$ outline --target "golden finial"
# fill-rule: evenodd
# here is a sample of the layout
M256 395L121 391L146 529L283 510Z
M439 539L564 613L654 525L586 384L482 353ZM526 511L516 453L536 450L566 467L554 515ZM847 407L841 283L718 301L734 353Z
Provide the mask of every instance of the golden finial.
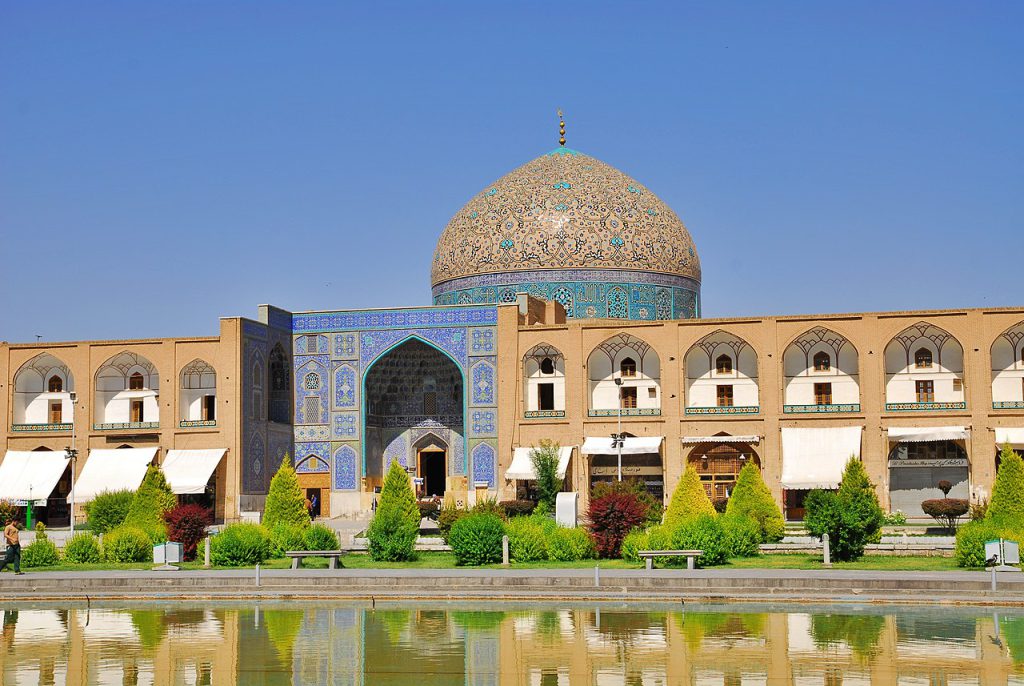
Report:
M560 137L559 142L560 146L564 147L566 143L565 134L565 124L562 110L558 109L558 114L560 121L559 125L560 127Z

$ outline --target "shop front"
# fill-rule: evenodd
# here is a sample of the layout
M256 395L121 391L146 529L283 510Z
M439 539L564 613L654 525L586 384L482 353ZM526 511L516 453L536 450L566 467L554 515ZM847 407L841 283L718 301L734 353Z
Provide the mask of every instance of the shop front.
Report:
M663 460L661 453L662 437L640 437L626 436L619 440L600 437L587 437L581 449L582 453L589 457L588 465L589 475L588 483L591 490L599 483L616 481L620 479L640 484L650 495L663 503L665 495L665 482Z
M783 466L781 484L784 491L785 518L790 521L801 521L804 517L804 499L809 491L815 489L838 489L845 466L851 458L860 459L862 426L844 426L842 427L798 428L782 427L782 458Z
M960 426L942 427L893 427L888 430L890 449L888 458L890 510L901 512L910 518L928 518L920 504L925 500L947 498L966 500L970 498L969 465L966 444L969 437L969 429ZM944 495L942 482L948 482L948 496Z

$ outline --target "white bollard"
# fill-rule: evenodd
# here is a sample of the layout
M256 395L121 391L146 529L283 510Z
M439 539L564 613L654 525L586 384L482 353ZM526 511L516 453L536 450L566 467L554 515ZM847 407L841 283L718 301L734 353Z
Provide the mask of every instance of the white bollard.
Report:
M823 566L827 568L831 568L830 547L829 535L826 533L822 535L823 551Z
M209 536L206 536L204 544L204 568L211 568L211 540Z
M595 565L594 572L594 577L595 587L600 587L600 570L599 566Z
M507 567L510 563L509 540L508 535L504 535L502 539L502 565Z
M258 588L261 584L261 568L260 564L257 564L255 569L256 575L256 585Z

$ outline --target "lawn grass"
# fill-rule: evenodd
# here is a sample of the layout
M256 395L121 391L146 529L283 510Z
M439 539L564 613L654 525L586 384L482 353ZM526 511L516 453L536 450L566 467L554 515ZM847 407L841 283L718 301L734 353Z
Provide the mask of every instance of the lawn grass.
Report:
M854 562L835 562L833 569L847 569L889 571L962 571L951 557L895 556L866 556ZM454 555L449 552L422 552L414 562L375 562L366 553L350 553L342 556L341 561L348 569L457 569ZM776 554L747 558L734 558L720 569L824 569L820 556L801 554ZM510 564L510 569L591 569L596 566L605 569L640 569L644 565L630 563L619 559L568 561L567 562L543 561ZM25 571L83 571L148 570L154 567L153 563L130 563L126 564L95 563L76 565L68 564L30 569ZM327 558L305 558L302 564L306 569L323 569L329 567ZM288 569L291 564L291 559L270 559L260 566L264 569ZM203 569L202 561L178 564L184 570ZM494 569L501 568L500 563L481 567ZM236 569L240 568L214 567L213 569Z

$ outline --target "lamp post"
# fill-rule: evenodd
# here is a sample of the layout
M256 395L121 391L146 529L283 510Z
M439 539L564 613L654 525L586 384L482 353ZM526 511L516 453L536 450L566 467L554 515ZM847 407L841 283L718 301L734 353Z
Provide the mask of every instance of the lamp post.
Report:
M616 377L614 381L617 388L618 424L618 432L613 438L613 443L617 449L617 481L622 482L622 446L623 440L621 427L622 409L622 395L621 388L623 383L621 377Z
M67 457L70 461L71 469L71 477L69 507L69 512L70 534L74 536L75 484L76 466L78 451L75 445L76 407L77 394L71 390L69 397L72 407L72 433L71 446L67 447L65 451Z

